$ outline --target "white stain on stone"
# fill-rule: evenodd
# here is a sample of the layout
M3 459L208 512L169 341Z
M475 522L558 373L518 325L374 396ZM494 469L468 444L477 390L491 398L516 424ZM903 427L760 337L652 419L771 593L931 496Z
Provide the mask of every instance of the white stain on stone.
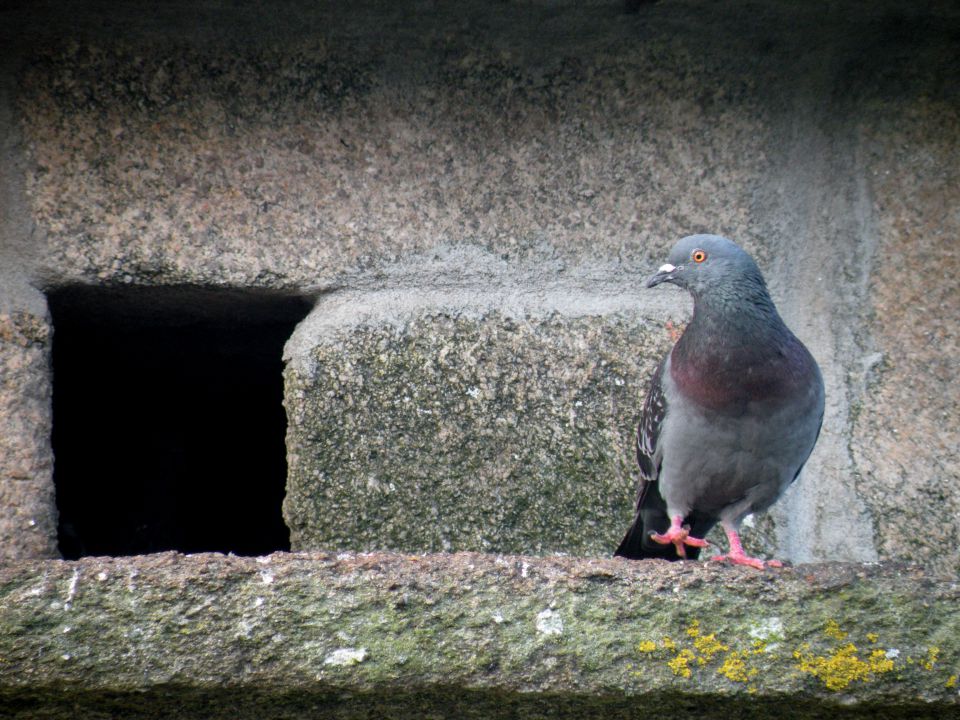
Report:
M237 632L234 637L241 638L249 638L253 629L251 623L245 619L241 619L237 625Z
M887 650L884 654L886 658L891 660L895 659L899 657L900 653L899 649L893 648Z
M268 585L273 583L274 579L273 574L267 571L263 571L261 574L261 580L263 584Z
M69 610L76 593L79 577L79 570L74 570L68 586L67 595L63 606L65 610Z
M768 617L753 623L748 631L749 636L759 641L767 643L767 650L774 650L778 645L776 641L784 639L784 630L783 621L778 617Z
M537 631L545 635L562 635L564 627L560 614L549 608L540 612L536 618L536 625Z
M335 650L326 657L324 661L324 665L341 666L348 666L357 664L361 662L366 658L367 652L365 648L339 648Z

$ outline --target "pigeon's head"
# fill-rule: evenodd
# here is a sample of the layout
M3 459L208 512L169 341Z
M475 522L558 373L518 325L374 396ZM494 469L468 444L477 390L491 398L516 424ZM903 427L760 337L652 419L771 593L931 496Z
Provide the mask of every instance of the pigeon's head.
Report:
M688 236L678 241L671 251L666 263L646 281L648 289L667 281L698 295L745 282L757 282L763 287L763 280L760 271L752 257L733 242L723 237L715 235L700 234Z

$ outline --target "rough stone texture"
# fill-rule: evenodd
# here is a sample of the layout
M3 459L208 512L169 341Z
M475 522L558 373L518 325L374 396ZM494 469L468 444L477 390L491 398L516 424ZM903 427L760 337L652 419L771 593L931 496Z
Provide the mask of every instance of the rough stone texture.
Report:
M645 18L623 16L615 3L499 6L495 12L479 1L468 8L439 6L422 13L407 5L385 10L381 3L333 5L295 20L280 12L267 19L258 42L238 47L239 37L177 43L144 29L136 19L121 39L81 30L38 47L23 70L21 110L35 168L28 181L34 215L50 236L49 272L57 281L105 281L285 286L329 283L345 270L454 239L515 253L544 244L570 256L642 254L695 227L744 234L752 197L762 173L765 131L750 64L731 68L725 58L697 51L664 24L652 30ZM183 12L218 17L228 9L210 2ZM250 16L231 5L231 26L240 26Z
M50 348L51 330L45 299L31 284L30 275L40 249L31 234L33 227L25 198L22 156L22 139L13 109L15 63L4 55L0 60L0 559L57 557L56 537L57 515L52 477Z
M646 377L671 340L662 317L647 317L625 310L623 298L604 298L608 312L573 317L548 310L559 294L573 306L584 289L535 288L539 292L492 301L493 288L486 287L487 306L472 305L463 288L440 297L421 298L419 307L404 308L394 293L366 294L359 299L321 301L288 346L285 399L288 415L288 483L285 512L293 549L387 549L411 551L467 550L604 555L615 545L631 517L635 489L633 435L639 401L637 378ZM470 266L475 269L484 259L472 253ZM354 315L366 302L370 314Z
M793 251L771 259L784 313L805 339L811 336L828 385L828 411L819 447L796 490L772 512L784 553L798 561L827 557L911 557L950 573L960 572L957 513L960 496L957 455L956 394L941 391L954 353L958 296L952 246L957 226L958 185L956 179L960 74L955 59L959 8L947 4L870 6L859 22L838 6L825 13L830 29L810 43L795 37L796 86L784 96L768 193L781 198L780 211L769 218L768 234L797 238ZM937 268L934 275L906 270L916 263ZM779 284L784 272L793 275L793 283ZM923 334L935 326L938 342ZM830 485L842 484L847 492L837 494Z
M809 565L772 573L701 565L470 554L413 556L386 554L277 554L258 559L173 553L135 558L13 563L0 569L0 709L6 717L318 717L578 717L633 718L670 711L675 718L770 717L944 718L960 709L960 595L956 585L903 566Z
M56 536L57 517L52 477L52 454L50 448L50 375L49 371L50 327L47 319L21 311L0 314L0 416L3 420L3 433L0 439L0 561L21 558L57 557Z
M869 169L867 179L876 198L878 236L875 273L871 276L870 311L876 349L862 371L867 391L857 410L853 445L861 478L858 484L873 512L880 552L887 557L909 554L945 571L959 572L960 524L945 519L960 518L960 394L957 389L960 348L960 275L958 191L960 182L960 69L954 64L946 79L922 73L929 62L913 64L907 78L878 90L864 134ZM918 21L911 19L899 33L910 32ZM909 106L897 101L902 93L911 99Z
M823 365L829 398L823 436L802 480L754 529L761 545L793 559L911 557L953 573L959 570L956 394L939 391L954 380L956 285L949 245L957 225L957 37L960 15L955 3L883 0L836 3L663 1L628 8L620 1L558 3L288 3L268 16L254 4L183 0L152 7L81 1L68 14L56 3L12 3L0 7L0 41L6 49L0 115L6 138L16 123L24 139L3 146L25 172L0 194L28 196L13 224L17 242L0 244L0 272L22 301L32 291L76 282L253 287L325 293L323 302L367 302L365 293L389 292L404 307L415 307L418 294L443 293L461 267L450 262L394 288L391 267L443 247L469 245L505 259L511 278L541 287L561 279L587 286L600 271L614 293L625 297L677 236L700 230L727 233L758 256L784 314ZM943 269L933 283L922 273L900 274L920 253ZM558 327L592 314L556 300ZM646 317L650 295L638 296L633 312ZM927 535L908 545L901 539L911 526ZM391 325L391 313L383 308L371 327ZM593 308L590 292L576 296ZM638 371L654 360L643 353ZM930 517L943 525L923 530Z

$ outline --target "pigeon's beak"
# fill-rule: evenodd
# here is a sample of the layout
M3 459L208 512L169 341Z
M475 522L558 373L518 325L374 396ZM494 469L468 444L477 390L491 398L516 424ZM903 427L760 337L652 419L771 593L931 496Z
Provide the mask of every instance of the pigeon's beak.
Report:
M677 267L668 263L661 266L658 271L649 278L647 282L647 288L652 288L664 282L668 282L673 280L676 272L683 267Z

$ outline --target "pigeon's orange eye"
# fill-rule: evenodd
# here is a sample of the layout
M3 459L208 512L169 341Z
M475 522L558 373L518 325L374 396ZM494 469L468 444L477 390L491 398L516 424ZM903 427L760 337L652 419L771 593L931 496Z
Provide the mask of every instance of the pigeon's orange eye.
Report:
M691 256L692 260L696 263L701 263L705 261L707 257L706 251L699 249L696 250L694 250Z

